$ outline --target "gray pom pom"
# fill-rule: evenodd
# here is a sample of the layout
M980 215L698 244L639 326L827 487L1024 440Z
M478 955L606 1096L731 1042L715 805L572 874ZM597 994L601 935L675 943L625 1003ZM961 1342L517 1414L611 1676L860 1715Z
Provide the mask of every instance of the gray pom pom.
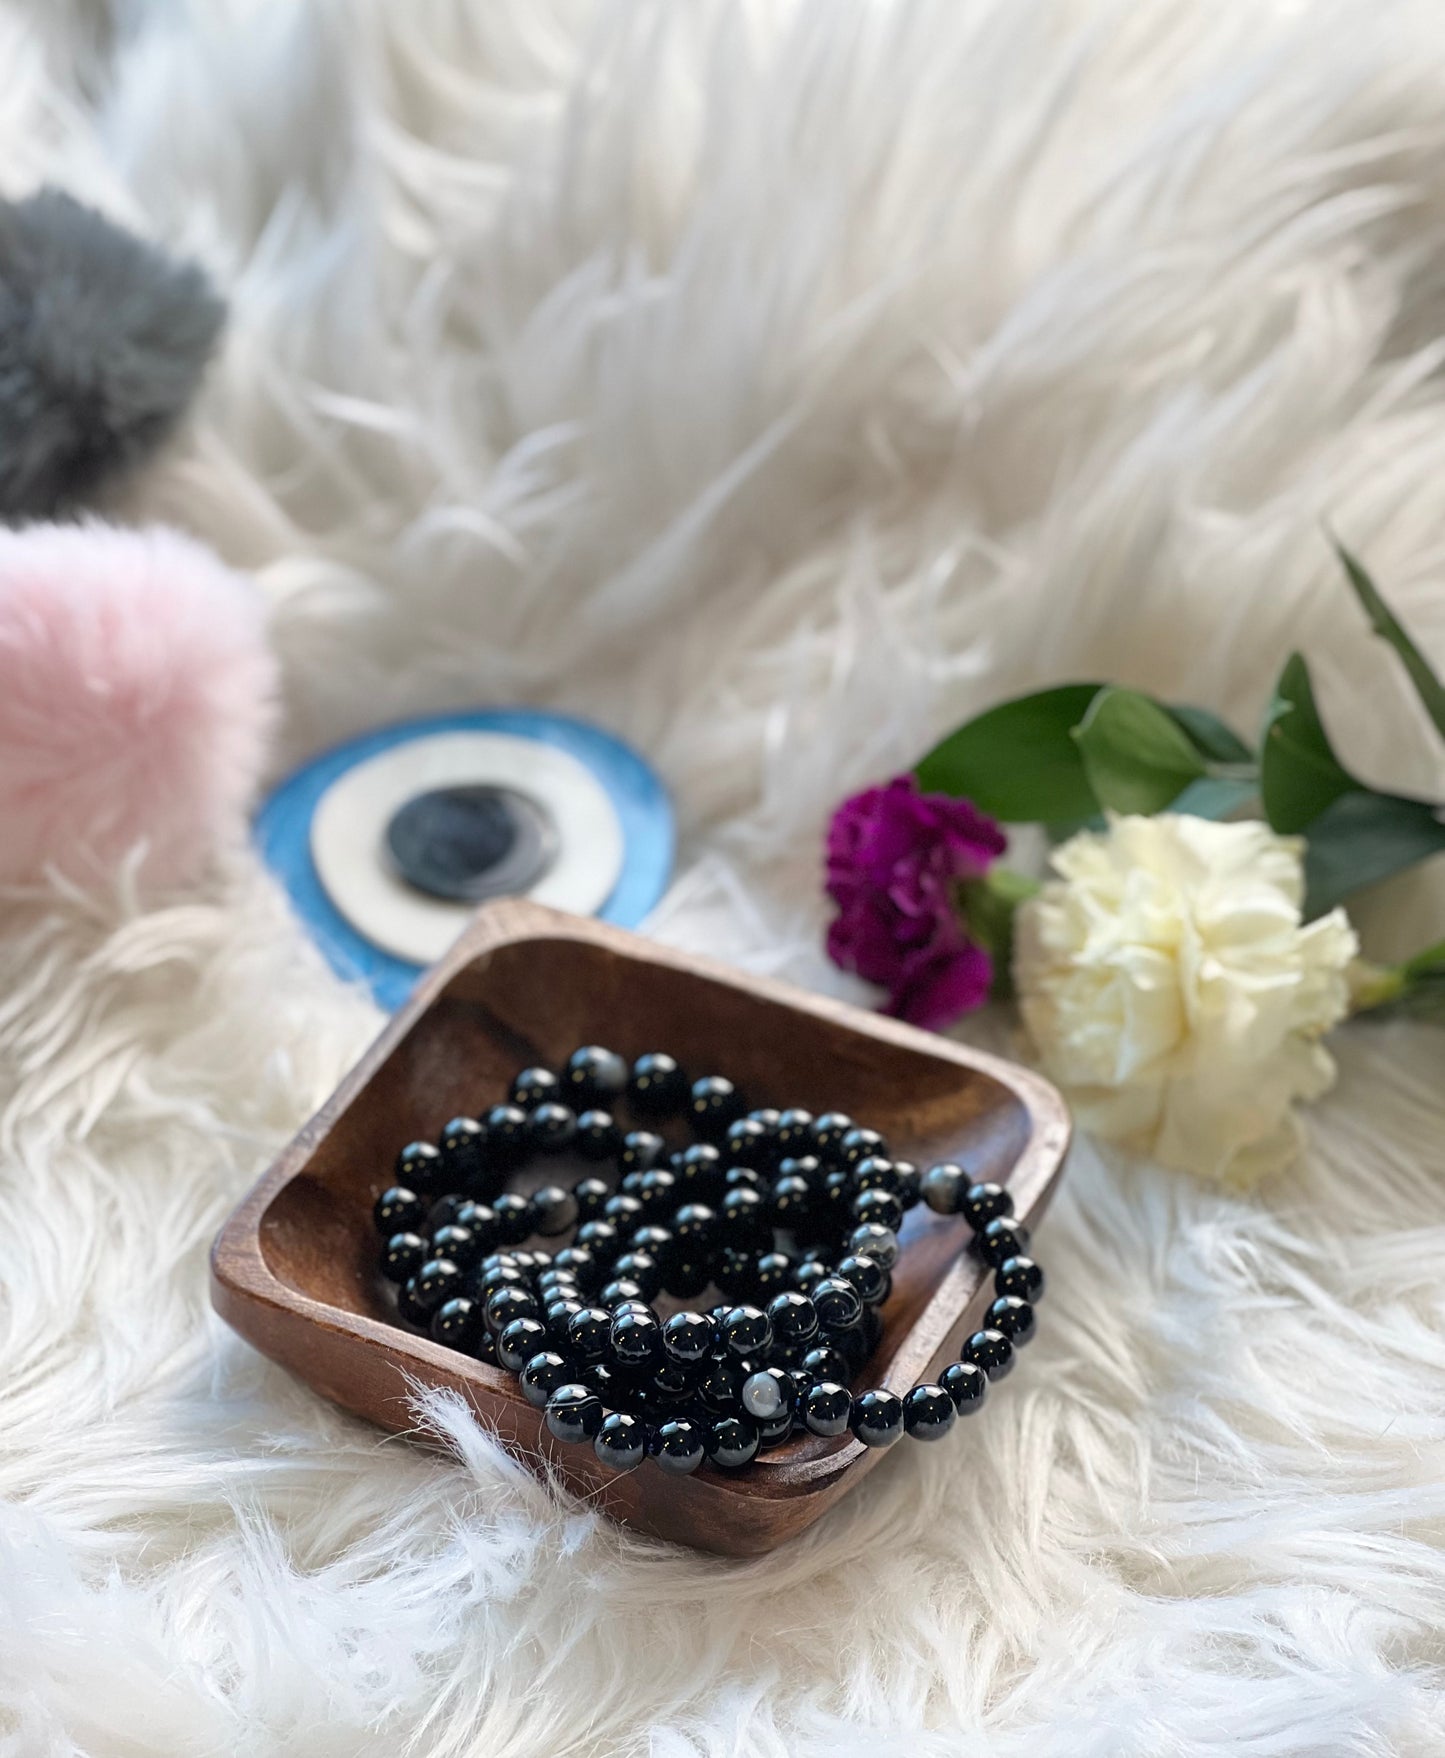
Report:
M171 258L58 190L46 189L19 203L0 203L0 519L52 518L87 500L114 476L136 465L158 446L185 411L225 320L224 306L200 268Z

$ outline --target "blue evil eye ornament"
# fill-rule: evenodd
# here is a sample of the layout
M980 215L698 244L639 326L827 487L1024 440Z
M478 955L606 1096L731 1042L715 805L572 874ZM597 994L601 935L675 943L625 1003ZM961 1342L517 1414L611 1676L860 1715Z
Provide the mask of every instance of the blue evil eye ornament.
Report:
M330 750L296 771L273 792L256 817L255 834L262 853L336 972L367 983L380 1004L392 1010L404 1001L424 968L445 953L480 904L493 897L515 895L633 928L659 901L671 873L675 835L671 805L660 781L637 753L603 730L566 716L521 708L445 715L382 728Z

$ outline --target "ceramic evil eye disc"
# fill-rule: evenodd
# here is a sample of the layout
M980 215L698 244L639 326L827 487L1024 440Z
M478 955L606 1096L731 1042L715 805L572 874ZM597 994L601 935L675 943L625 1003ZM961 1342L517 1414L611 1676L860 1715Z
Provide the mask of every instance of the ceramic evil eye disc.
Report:
M434 897L474 902L528 892L556 859L557 837L553 821L537 802L513 790L484 784L463 784L431 789L407 801L393 815L385 831L386 848L398 876L413 887Z
M353 926L383 950L417 963L431 963L445 953L472 915L471 902L422 890L399 871L386 844L396 814L429 794L484 784L527 793L549 827L556 826L556 852L529 884L519 889L534 900L579 914L593 914L606 902L617 882L623 862L622 830L605 788L581 762L564 751L498 733L459 731L401 743L358 764L328 786L317 807L310 831L312 860L332 903Z
M365 979L383 1006L400 1006L423 966L441 956L486 898L513 894L628 926L637 926L658 901L670 875L674 840L671 806L658 780L639 756L603 730L568 717L529 710L497 710L429 718L380 729L320 755L280 784L257 816L259 846L331 964L343 977Z

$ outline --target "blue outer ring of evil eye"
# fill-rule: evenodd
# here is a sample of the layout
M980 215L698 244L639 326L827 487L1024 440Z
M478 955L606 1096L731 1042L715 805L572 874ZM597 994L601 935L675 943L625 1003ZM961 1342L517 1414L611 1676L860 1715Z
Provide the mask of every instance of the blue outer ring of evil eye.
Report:
M623 868L613 892L598 913L600 919L628 928L638 926L662 897L673 867L676 828L671 803L662 783L638 753L603 729L564 715L522 708L457 713L413 720L378 729L323 752L282 781L258 810L253 829L259 849L333 969L345 979L365 981L379 1004L392 1011L404 1002L424 968L383 951L360 933L334 905L318 877L311 854L310 822L325 791L353 766L395 746L456 731L492 732L527 739L565 751L589 769L607 792L621 825L625 850Z

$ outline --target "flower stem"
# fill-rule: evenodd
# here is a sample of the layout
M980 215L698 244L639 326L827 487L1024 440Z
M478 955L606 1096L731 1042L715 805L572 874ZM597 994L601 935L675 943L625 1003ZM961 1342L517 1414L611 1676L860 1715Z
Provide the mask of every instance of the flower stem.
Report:
M991 999L1005 999L1013 995L1012 956L1014 915L1019 904L1036 895L1040 888L1040 882L1024 874L995 865L984 877L962 881L957 891L957 906L969 938L989 953L994 971Z
M1357 958L1349 973L1352 1013L1396 1011L1445 1023L1445 941L1441 941L1399 964L1384 967Z

